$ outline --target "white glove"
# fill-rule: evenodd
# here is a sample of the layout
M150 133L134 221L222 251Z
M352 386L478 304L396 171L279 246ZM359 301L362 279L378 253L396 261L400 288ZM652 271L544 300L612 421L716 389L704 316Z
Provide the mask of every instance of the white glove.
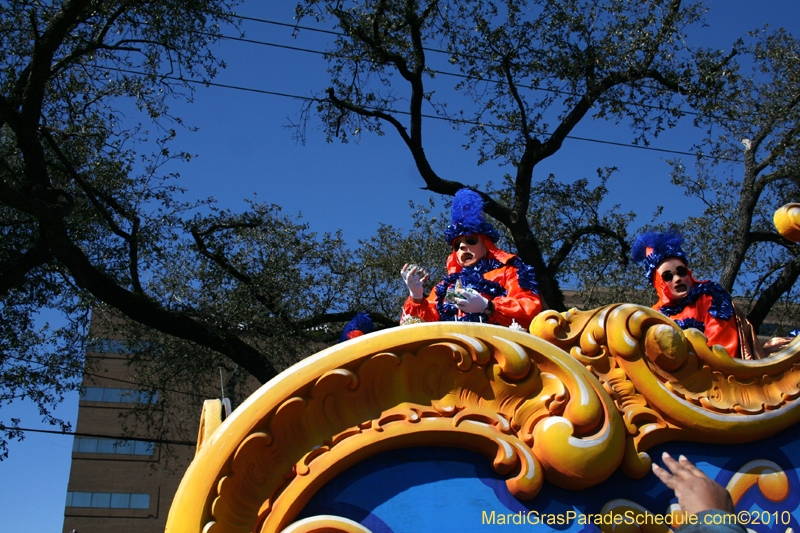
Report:
M463 291L456 293L461 297L454 300L455 305L464 313L483 313L487 308L489 301L479 293L467 290L461 290Z
M424 282L428 279L429 275L423 268L416 265L405 264L401 270L401 275L405 283L409 290L410 296L414 299L419 300L423 298L423 288Z

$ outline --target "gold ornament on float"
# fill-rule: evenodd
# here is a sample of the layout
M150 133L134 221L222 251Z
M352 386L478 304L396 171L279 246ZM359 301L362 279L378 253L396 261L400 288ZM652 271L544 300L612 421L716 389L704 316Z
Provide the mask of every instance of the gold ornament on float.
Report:
M535 497L545 481L570 489L584 489L604 481L619 468L634 479L646 475L652 463L646 451L659 443L676 440L739 444L768 437L800 420L800 345L797 339L767 359L748 361L730 358L724 349L707 347L705 335L694 329L682 331L673 321L650 308L629 304L616 304L589 311L543 312L532 323L530 333L492 325L452 322L426 323L385 330L341 343L304 360L261 387L221 424L221 410L206 404L196 455L175 497L167 525L168 533L366 531L363 526L335 517L315 517L294 524L295 518L318 489L349 467L369 457L393 449L431 445L458 447L480 452L488 458L513 495L523 500ZM745 471L729 489L736 495L757 483L767 498L785 498L786 476L776 467L760 463L746 465ZM780 215L797 224L800 207Z

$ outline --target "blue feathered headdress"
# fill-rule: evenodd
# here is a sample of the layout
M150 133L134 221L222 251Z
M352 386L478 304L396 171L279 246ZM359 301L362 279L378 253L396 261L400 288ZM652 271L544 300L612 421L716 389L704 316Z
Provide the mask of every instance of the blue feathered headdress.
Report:
M453 201L452 210L451 224L447 226L445 233L445 239L450 246L457 237L472 235L482 235L487 237L495 244L499 238L499 234L491 224L485 221L483 213L483 200L479 194L469 189L461 189L456 194Z
M684 261L688 265L687 257L681 246L683 242L683 238L680 233L674 231L664 233L648 232L638 237L634 242L632 253L634 261L639 262L643 262L646 270L646 278L649 283L653 283L654 274L659 264L663 261L670 258L678 258Z
M374 325L368 314L365 312L360 312L346 325L339 339L339 342L343 342L350 339L372 332L374 329Z

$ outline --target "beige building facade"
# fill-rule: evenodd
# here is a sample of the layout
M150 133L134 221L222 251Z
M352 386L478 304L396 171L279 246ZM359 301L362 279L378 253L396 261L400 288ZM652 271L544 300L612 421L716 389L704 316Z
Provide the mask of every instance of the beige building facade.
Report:
M151 403L157 408L163 393L143 390L130 375L127 350L123 342L104 338L93 319L91 334L94 341L90 342L86 357L92 372L84 377L84 390L81 395L66 500L63 532L68 533L128 533L163 532L171 503L186 467L195 452L191 441L160 439L147 440L146 435L136 435L142 439L118 438L124 434L124 414L143 403ZM190 414L199 419L203 399L196 398L197 410ZM166 442L170 442L170 450L166 450Z

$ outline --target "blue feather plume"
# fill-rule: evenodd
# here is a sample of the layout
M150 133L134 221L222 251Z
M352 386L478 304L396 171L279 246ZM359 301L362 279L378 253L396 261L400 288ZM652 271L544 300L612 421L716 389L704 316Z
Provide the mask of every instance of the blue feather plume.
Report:
M352 338L372 332L374 329L374 325L367 312L360 312L346 325L339 339L339 342L343 342Z
M472 225L476 226L484 222L483 209L484 204L483 200L479 194L469 189L461 189L456 194L453 201L451 219L453 224L460 223L464 225Z
M681 259L688 264L687 257L681 246L684 240L681 234L674 230L662 233L654 232L647 232L638 237L634 242L632 250L632 256L634 261L644 263L647 281L652 283L654 273L660 263L666 259L673 257ZM647 254L647 248L651 248L654 250L648 256Z
M449 245L458 237L469 235L483 235L496 243L499 238L499 233L491 224L485 221L483 210L484 203L482 197L474 191L467 189L460 189L455 195L453 202L451 216L451 224L446 228L445 239Z

